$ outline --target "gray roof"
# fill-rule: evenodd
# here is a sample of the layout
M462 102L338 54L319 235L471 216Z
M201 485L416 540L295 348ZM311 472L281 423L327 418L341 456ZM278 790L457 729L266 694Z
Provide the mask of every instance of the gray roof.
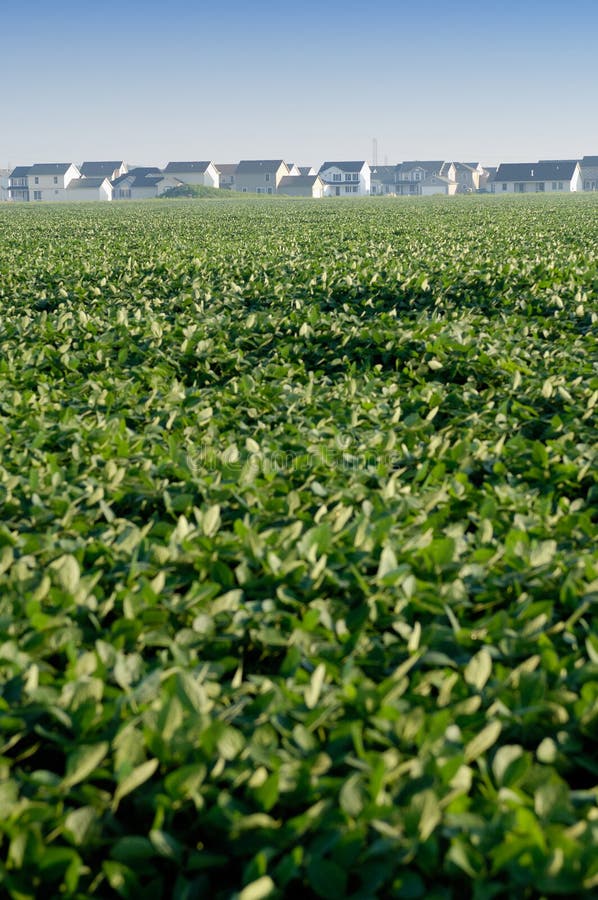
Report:
M454 162L452 163L457 171L473 172L476 171L477 164L472 165L468 163Z
M445 163L444 160L425 161L417 160L413 160L409 161L404 161L397 166L404 171L414 170L419 168L425 171L429 171L432 173L440 172Z
M10 178L20 178L25 177L29 174L31 166L16 166L10 174Z
M392 165L378 165L374 166L371 166L371 176L372 180L394 184L396 181L396 166Z
M366 160L360 160L358 161L327 161L322 164L319 171L322 172L330 168L337 168L344 172L360 172L366 164Z
M319 175L304 175L294 176L291 175L287 176L283 176L280 181L278 190L280 190L284 187L312 187L318 180L321 181Z
M239 175L246 174L260 174L265 172L276 173L279 169L281 165L286 165L282 159L275 160L241 160L238 165L235 173Z
M86 177L106 177L111 178L115 170L121 168L125 163L122 161L87 161L83 162L79 169L82 175Z
M557 161L545 161L534 163L511 163L501 164L493 178L495 182L505 181L510 182L537 182L557 180L571 180L575 172L577 161Z
M298 166L299 171L301 175L309 175L313 171L311 166Z
M130 187L152 187L164 177L162 171L157 167L137 167L111 181L113 186L118 186L128 180Z
M207 170L211 163L211 161L185 161L181 162L169 162L163 171L166 173L183 173L198 172L203 173Z
M106 177L84 177L71 180L67 186L67 190L91 189L98 190L104 182L109 181Z
M236 174L238 166L236 163L232 164L219 164L215 164L216 168L220 174L227 176Z
M30 175L64 175L72 165L76 168L78 168L71 163L45 163L43 164L36 164L30 167L28 173Z
M581 166L589 166L594 167L598 166L598 156L584 156L580 163Z

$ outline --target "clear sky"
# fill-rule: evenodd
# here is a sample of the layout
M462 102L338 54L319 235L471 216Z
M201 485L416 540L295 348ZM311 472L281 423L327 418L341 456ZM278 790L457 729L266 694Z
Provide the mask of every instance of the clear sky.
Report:
M131 163L163 165L170 160L198 158L230 163L243 158L278 158L318 166L326 159L372 159L373 138L377 138L379 163L428 158L494 163L598 155L598 1L503 0L499 3L465 0L380 0L371 5L355 0L277 2L228 0L225 4L171 0L161 2L34 0L21 7L3 0L0 17L0 168L39 161L82 161L86 159L124 159Z

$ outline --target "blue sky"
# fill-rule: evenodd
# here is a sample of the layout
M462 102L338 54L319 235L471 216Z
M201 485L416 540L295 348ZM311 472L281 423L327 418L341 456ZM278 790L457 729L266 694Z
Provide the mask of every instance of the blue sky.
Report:
M24 9L13 6L0 14L0 83L4 102L0 128L0 168L20 163L115 158L142 164L163 164L172 159L212 159L219 163L257 157L279 158L319 166L325 158L372 158L372 139L377 138L379 163L416 158L479 160L486 163L598 155L598 2L583 0L570 4L548 0L502 0L500 6L470 0L360 3L350 0L315 3L229 2L221 5L183 0L91 3L32 0Z

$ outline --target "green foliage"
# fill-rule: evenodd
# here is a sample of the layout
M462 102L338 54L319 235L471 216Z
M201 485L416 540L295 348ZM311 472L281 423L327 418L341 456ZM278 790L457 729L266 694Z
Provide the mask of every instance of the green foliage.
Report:
M594 896L597 888L598 701L596 474L598 211L594 197L468 199L284 204L263 202L131 204L73 208L19 206L0 210L0 881L6 897L241 898L417 898Z
M203 199L207 198L224 199L234 199L234 195L229 191L202 185L183 184L178 186L166 189L159 197L159 199L169 199L186 198Z

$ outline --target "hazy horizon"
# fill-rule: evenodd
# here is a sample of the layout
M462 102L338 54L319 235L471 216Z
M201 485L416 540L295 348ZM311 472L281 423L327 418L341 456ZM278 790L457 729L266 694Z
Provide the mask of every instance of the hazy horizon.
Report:
M500 10L461 0L449 5L433 0L412 4L382 2L370 13L352 0L317 5L310 1L293 9L270 2L256 3L252 10L233 1L222 14L212 6L185 2L130 4L125 8L110 0L99 11L70 2L47 3L33 0L25 16L14 8L4 13L5 38L0 61L0 82L5 88L4 128L0 129L0 168L37 162L119 159L142 165L163 165L171 159L210 159L222 163L247 158L279 158L317 167L326 159L372 159L372 140L377 139L379 164L415 159L478 160L485 164L598 155L595 43L598 9L591 0L581 0L563 23L562 3L506 0Z

